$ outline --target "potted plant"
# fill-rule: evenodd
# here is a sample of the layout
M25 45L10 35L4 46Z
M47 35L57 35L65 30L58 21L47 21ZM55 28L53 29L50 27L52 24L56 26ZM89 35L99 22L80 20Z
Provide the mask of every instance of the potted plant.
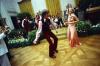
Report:
M90 30L91 26L91 24L87 21L79 21L76 26L77 31L79 36L84 36L88 35L88 31Z

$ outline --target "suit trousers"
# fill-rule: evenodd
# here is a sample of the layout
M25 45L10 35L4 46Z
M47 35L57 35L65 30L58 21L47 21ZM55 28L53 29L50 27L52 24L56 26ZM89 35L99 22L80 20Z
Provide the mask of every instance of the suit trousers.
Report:
M51 31L48 31L44 32L44 34L46 39L49 43L49 55L50 57L53 56L57 48L58 39Z

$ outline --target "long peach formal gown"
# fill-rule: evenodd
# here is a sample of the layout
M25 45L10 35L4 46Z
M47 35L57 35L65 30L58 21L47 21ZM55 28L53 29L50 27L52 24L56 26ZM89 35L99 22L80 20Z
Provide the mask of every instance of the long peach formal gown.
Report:
M75 25L77 23L69 23L70 22L76 21L75 20L74 16L75 17L77 17L73 14L72 14L68 16L68 28L67 36L69 41L69 43L71 47L75 47L77 45L81 45L79 43L79 39L77 33Z

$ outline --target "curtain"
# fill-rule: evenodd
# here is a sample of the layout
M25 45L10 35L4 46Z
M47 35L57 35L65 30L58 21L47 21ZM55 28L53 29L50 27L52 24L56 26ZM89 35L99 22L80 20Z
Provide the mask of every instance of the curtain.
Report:
M19 4L21 13L22 12L29 12L33 17L34 15L34 9L33 11L31 0L28 0L24 1L20 3Z
M50 14L50 15L54 16L61 15L61 11L60 2L59 0L45 0L46 2L47 9L49 10Z
M75 1L75 5L78 6L80 1L81 0L73 0Z

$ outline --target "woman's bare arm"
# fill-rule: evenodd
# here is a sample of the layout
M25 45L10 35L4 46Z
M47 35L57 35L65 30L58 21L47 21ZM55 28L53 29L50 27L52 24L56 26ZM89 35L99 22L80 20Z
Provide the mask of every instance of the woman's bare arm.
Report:
M79 21L78 17L74 14L73 16L75 21L74 20L75 23Z

